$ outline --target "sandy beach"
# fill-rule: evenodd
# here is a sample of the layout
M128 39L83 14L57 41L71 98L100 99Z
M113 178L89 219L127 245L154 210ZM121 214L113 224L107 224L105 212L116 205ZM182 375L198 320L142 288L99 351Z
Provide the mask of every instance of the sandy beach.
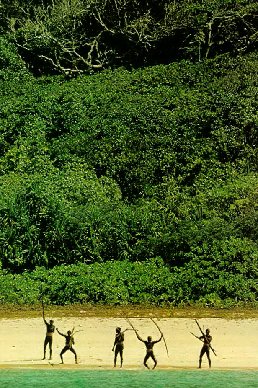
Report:
M74 355L68 351L64 356L64 365L60 365L60 359L59 354L64 345L64 338L56 332L54 336L52 360L42 360L43 354L43 344L45 336L45 326L42 317L20 318L0 318L0 335L1 341L0 368L49 368L53 367L64 368L113 368L113 360L114 354L112 350L116 326L120 326L123 330L130 327L128 323L124 318L100 317L89 317L82 314L78 317L45 317L48 319L53 318L56 326L63 334L75 327L75 346L78 356L78 365L74 365ZM212 369L258 369L258 318L238 319L210 318L202 318L198 320L203 329L209 328L213 337L212 345L216 352L216 357L211 351ZM164 334L168 352L163 341L155 345L154 352L158 361L157 368L164 369L184 368L191 369L196 369L198 365L198 358L202 343L191 334L191 332L199 336L200 332L193 318L154 318ZM124 369L144 369L142 364L145 353L145 346L137 339L133 330L129 330L125 332ZM149 334L155 339L159 338L160 334L154 323L148 318L131 317L130 320L144 340ZM203 361L203 369L209 368L205 355Z

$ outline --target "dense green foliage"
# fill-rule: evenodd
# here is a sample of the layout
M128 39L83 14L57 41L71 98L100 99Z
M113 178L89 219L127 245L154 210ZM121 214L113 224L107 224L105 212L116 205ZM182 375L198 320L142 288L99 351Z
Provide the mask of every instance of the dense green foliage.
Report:
M179 59L188 59L200 61L204 58L212 58L219 54L229 52L234 55L251 52L257 49L257 29L258 5L257 0L115 0L0 0L0 34L5 34L15 44L23 58L34 74L51 74L55 73L74 74L106 68L121 66L131 67L161 64L166 64Z
M160 258L140 262L132 263L128 261L97 263L89 265L81 264L56 267L50 270L40 267L31 272L16 275L0 272L0 303L17 305L28 304L37 305L43 298L45 303L63 305L80 303L85 304L89 303L115 305L142 304L166 306L173 306L195 304L212 307L227 307L249 305L256 305L257 287L256 280L251 277L247 267L236 270L233 265L228 267L228 271L219 273L216 268L211 269L208 263L203 261L195 261L184 268L175 268L170 271ZM217 259L217 265L223 266L222 260Z
M194 64L184 60L174 63L129 71L122 68L68 80L59 76L35 78L28 72L14 45L1 36L0 41L0 227L1 302L34 303L42 291L49 302L59 304L76 302L129 303L169 303L175 304L197 302L218 305L255 301L258 293L258 252L257 233L258 205L257 135L258 123L258 54L251 53L235 58L223 55Z

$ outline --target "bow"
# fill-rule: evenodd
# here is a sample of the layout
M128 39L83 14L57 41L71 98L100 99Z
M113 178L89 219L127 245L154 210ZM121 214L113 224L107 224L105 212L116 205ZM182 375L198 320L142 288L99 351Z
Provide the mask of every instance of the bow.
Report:
M167 353L168 357L169 357L168 349L164 335L161 330L157 323L152 319L154 318L150 318L151 320L155 325L158 329L163 338L163 339Z
M129 319L130 318L126 318L126 320L129 324L134 332L137 333L137 331ZM130 329L125 329L128 330Z

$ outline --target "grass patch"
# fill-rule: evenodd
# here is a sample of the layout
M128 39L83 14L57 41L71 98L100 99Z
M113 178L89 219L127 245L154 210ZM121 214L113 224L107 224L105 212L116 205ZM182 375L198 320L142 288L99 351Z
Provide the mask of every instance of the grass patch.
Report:
M258 308L248 307L243 308L219 309L205 308L196 306L177 308L163 308L139 305L135 306L111 306L77 305L70 306L46 306L46 315L53 317L95 317L114 318L129 317L144 318L148 317L167 318L211 318L234 319L258 319ZM30 306L2 305L0 308L0 319L7 318L13 319L24 318L32 318L41 317L42 311L40 305Z

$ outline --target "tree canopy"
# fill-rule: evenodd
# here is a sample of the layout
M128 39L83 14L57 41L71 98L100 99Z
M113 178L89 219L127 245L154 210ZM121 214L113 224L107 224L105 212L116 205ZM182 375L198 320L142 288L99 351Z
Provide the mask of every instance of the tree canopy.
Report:
M14 42L27 65L34 74L77 74L122 66L132 68L160 64L167 64L175 60L186 59L197 61L207 58L213 58L219 54L229 52L234 55L255 51L257 47L257 17L258 5L256 0L177 0L54 0L48 1L28 0L2 0L0 10L1 23L0 32Z

